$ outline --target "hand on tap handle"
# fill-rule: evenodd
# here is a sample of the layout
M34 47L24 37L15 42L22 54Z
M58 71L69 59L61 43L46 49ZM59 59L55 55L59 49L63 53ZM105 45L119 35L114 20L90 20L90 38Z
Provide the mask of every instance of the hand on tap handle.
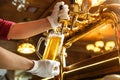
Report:
M63 1L56 3L56 5L55 5L51 15L47 17L53 28L55 28L59 26L61 26L61 25L58 21L58 19L69 19L69 15L68 14L69 10L68 5L63 2Z

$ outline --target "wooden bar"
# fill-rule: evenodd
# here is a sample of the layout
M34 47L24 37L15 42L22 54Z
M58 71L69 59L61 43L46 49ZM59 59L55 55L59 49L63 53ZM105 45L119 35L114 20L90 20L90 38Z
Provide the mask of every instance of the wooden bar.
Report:
M117 50L113 51L109 53L104 54L99 56L88 59L81 62L70 65L65 68L65 70L68 70L64 72L64 80L73 80L73 79L75 80L80 79L78 80L83 79L90 78L94 78L106 75L107 74L116 73L120 72L120 68L119 61L118 51Z

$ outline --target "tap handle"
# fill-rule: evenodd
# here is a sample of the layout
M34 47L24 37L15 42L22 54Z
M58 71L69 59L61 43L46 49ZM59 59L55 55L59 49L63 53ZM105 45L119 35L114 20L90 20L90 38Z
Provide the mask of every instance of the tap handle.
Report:
M74 4L75 2L75 0L70 0L71 4Z

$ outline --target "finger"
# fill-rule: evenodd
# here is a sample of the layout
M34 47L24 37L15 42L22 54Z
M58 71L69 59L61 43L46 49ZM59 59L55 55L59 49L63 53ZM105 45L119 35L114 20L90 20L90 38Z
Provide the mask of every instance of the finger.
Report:
M61 9L58 16L61 18L59 19L68 19L69 21L70 18L68 14L69 10L68 5L64 5L62 9L62 11Z
M61 4L63 7L64 3L63 1L60 2L56 3L55 7L53 8L57 11L61 10L60 9Z
M60 71L59 67L57 66L56 65L53 69L52 74L54 76L59 75Z
M52 73L54 76L58 75L60 71L59 67L60 65L60 63L56 61L53 66Z
M67 5L63 5L63 9L67 10L68 12L69 10L69 6Z

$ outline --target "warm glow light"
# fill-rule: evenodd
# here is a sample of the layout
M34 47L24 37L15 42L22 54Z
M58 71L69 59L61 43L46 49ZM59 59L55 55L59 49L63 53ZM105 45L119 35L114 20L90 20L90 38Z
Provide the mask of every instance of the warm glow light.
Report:
M104 47L104 42L102 41L96 41L95 44L95 46L103 48L101 47Z
M23 54L30 54L35 52L35 48L34 45L33 45L29 43L24 43L20 45L19 44L17 51Z
M100 52L102 50L98 47L94 47L94 50L92 51L96 52Z
M112 50L115 46L115 42L113 41L109 41L107 42L106 43L105 50Z
M87 50L91 50L96 53L104 51L109 51L113 50L115 46L115 42L113 41L107 41L105 46L105 43L102 41L96 41L95 44L88 44L86 47Z
M87 50L94 50L94 45L92 44L88 44L86 47Z

